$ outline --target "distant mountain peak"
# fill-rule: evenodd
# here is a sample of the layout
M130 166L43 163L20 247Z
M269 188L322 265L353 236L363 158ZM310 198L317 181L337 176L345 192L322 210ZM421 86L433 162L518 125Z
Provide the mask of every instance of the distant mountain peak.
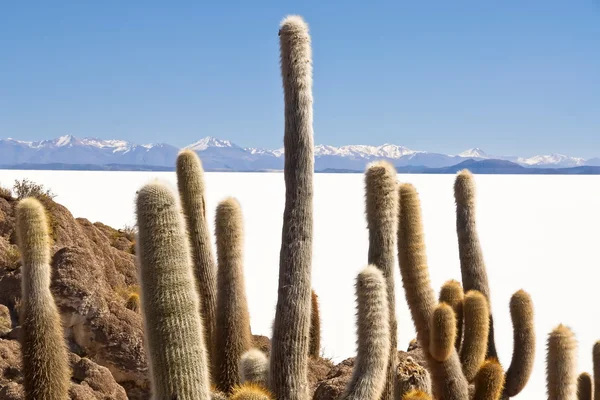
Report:
M485 151L484 151L480 148L473 148L463 152L458 155L459 157L468 158L480 158L485 159L489 158L489 157Z
M185 147L197 151L202 151L208 148L213 147L225 148L223 147L237 147L231 141L227 140L219 139L215 137L211 136L207 136L192 144Z

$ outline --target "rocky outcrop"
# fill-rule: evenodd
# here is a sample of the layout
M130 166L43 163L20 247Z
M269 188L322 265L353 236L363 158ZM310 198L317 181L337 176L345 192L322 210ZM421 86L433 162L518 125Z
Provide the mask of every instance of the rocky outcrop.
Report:
M53 244L52 273L52 284L51 289L60 310L66 337L71 351L77 355L106 368L118 383L129 389L131 399L148 398L149 381L143 342L143 330L141 316L125 307L128 295L137 290L137 275L131 241L128 235L100 223L94 224L83 218L75 219L65 207L46 199L44 205L48 211ZM13 325L18 325L21 286L20 281L21 276L18 249L15 244L14 209L17 201L0 198L0 303L6 306ZM73 389L79 398L89 391L85 384L86 388ZM6 318L0 307L0 334Z

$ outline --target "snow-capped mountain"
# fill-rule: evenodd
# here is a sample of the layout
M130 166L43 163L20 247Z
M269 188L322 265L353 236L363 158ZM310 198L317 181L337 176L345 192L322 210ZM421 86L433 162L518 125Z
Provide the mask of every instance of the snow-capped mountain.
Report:
M179 148L163 143L141 145L122 140L107 140L96 138L78 138L69 134L55 139L38 141L23 141L12 139L0 139L0 165L11 166L22 164L46 164L53 163L76 164L111 164L166 167L174 167ZM379 146L361 145L346 145L338 147L320 144L315 146L315 166L316 170L334 169L363 170L368 163L375 160L385 159L400 167L418 167L441 168L453 166L469 159L478 160L487 160L498 159L514 162L526 167L566 167L588 165L600 165L600 158L587 160L557 154L536 156L528 158L509 156L491 156L479 148L470 149L456 155L450 155L413 150L402 146L388 143ZM283 168L284 160L284 149L243 148L229 141L209 136L185 147L199 153L205 170L231 170L236 171L279 170Z

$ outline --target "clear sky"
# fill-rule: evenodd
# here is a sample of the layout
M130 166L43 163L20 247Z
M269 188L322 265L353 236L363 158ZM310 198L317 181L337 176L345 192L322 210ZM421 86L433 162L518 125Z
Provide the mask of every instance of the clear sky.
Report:
M53 1L43 2L4 1L0 7L0 136L32 141L67 135L128 139L137 143L165 142L181 147L209 135L230 140L242 146L277 148L283 143L283 99L279 70L278 25L286 14L301 14L309 24L313 41L315 142L321 145L400 143L410 148L454 154L476 146L493 155L532 155L556 152L583 157L600 156L600 0L412 1L173 1Z

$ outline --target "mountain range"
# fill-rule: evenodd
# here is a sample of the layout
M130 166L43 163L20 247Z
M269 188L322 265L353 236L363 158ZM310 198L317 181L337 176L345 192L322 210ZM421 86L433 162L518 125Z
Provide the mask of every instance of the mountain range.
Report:
M47 169L172 170L180 148L165 143L141 145L122 140L104 140L96 138L79 138L67 135L52 140L26 141L11 139L0 139L0 168ZM513 171L540 169L531 173L550 173L554 170L567 168L576 171L593 171L600 166L600 158L585 159L558 154L542 155L526 158L515 156L492 156L477 147L455 155L413 150L394 144L384 144L380 146L358 145L347 145L339 147L324 145L315 145L315 171L346 172L363 171L369 162L382 159L390 161L401 171L414 172L424 172L441 171L469 161L503 170L509 167ZM185 147L198 152L206 171L263 171L282 170L284 162L284 149L244 148L229 141L209 136Z

